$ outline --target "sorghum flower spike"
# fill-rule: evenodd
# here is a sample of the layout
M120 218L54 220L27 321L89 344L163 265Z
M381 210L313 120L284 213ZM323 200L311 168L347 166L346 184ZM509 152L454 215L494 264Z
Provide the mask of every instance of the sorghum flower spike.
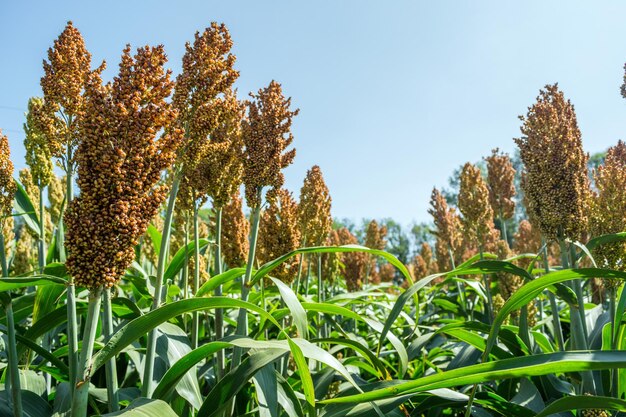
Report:
M49 117L45 114L44 107L44 102L42 98L32 97L28 103L28 111L26 115L26 122L24 126L25 135L24 144L26 152L25 158L30 170L34 184L40 187L44 187L49 184L53 175L53 167L51 159L52 155L49 146L49 141L45 134L51 130L45 125L49 123Z
M281 188L284 182L284 176L281 170L291 164L295 156L295 149L284 152L294 139L290 131L293 117L297 115L299 110L289 110L292 100L283 96L281 85L275 81L271 81L268 87L259 90L256 95L251 94L252 100L248 102L248 117L243 124L243 135L245 147L244 172L245 195L248 206L252 208L260 206L259 190L267 186L277 189Z
M222 253L224 260L229 267L239 267L245 264L248 255L249 247L249 243L248 236L250 227L248 219L245 216L242 209L242 199L238 191L232 196L229 203L223 207L222 228Z
M84 118L81 123L82 140L77 151L79 197L72 202L65 216L67 232L66 240L69 253L66 265L77 283L91 289L114 285L135 257L134 247L166 197L167 185L158 185L163 171L173 163L182 138L182 132L174 127L176 112L166 100L173 88L170 72L165 70L166 55L162 46L139 48L133 57L128 45L124 50L119 68L119 74L111 83L103 85L99 75L94 76L86 86ZM166 132L156 139L160 131Z
M526 116L520 116L522 137L514 139L520 150L520 155L524 165L524 172L522 187L528 204L527 208L531 222L535 222L542 235L549 240L579 240L587 227L590 189L587 168L588 155L583 151L580 131L578 127L574 107L559 89L557 84L547 85L540 92L536 103L529 108Z
M325 183L320 167L316 165L309 169L300 192L300 202L298 206L298 221L302 237L307 240L303 244L321 245L325 242L332 227L331 204L331 198L328 188Z

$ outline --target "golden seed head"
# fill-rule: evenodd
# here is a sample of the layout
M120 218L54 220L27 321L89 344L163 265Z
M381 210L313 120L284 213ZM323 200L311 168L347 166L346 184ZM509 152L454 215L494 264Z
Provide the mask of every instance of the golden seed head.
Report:
M430 207L427 211L433 218L436 229L436 234L437 238L435 246L438 271L450 271L452 267L450 256L450 252L457 257L462 243L461 230L461 221L454 208L449 207L443 195L434 187L431 196Z
M458 206L463 216L463 228L469 241L485 249L490 239L494 229L493 218L493 211L489 201L489 191L479 168L467 162L463 168L460 178L460 188L458 198Z
M16 187L13 175L14 166L10 158L10 151L8 137L2 133L0 129L0 222L4 222L5 219L11 215Z
M302 237L306 240L305 245L309 244L314 245L322 245L325 241L332 227L331 204L331 199L329 191L324 181L322 173L318 165L314 165L307 173L300 194L300 202L298 208L298 215L299 225Z
M66 180L66 176L58 177L53 174L50 182L48 185L48 193L49 211L51 220L54 225L58 223L65 198L66 186L65 188Z
M332 284L340 270L340 255L337 253L323 253L322 256L322 279ZM340 246L341 244L337 230L331 230L329 233L325 243L327 247L328 246Z
M608 151L603 165L599 166L593 175L597 191L593 195L591 202L591 213L589 225L591 234L595 237L607 234L621 232L626 229L626 145L621 139L616 146L611 147ZM593 252L594 258L600 267L626 271L626 242L613 242L597 246ZM608 287L619 284L619 282L610 282Z
M209 141L204 141L199 151L198 161L193 171L189 175L198 193L211 197L214 207L218 208L224 206L242 183L243 169L243 139L241 133L241 124L245 108L243 103L238 101L234 93L230 92L223 97L216 100L215 105L220 110L217 123L212 131Z
M30 168L32 180L37 186L44 187L49 184L53 175L53 167L51 159L52 155L49 146L49 141L46 135L49 130L45 125L50 120L47 116L44 110L44 102L42 98L32 97L28 103L28 111L26 115L26 122L24 125L25 136L24 143L26 153L25 157L26 163Z
M2 232L5 244L5 253L6 259L10 259L15 248L13 246L11 242L13 242L15 238L15 224L13 215L5 219L4 223L0 222L0 225L2 225L1 234Z
M503 153L499 153L499 149L495 148L490 156L485 158L487 165L487 184L489 192L489 199L493 212L497 215L502 215L503 219L508 219L512 217L514 213L515 205L513 198L515 194L514 177L515 179L515 170L509 156Z
M248 238L250 225L248 220L243 212L242 205L242 199L237 189L229 202L222 208L222 253L225 263L230 267L239 267L244 265L247 261L249 246L249 242Z
M91 70L91 55L87 50L81 33L73 26L72 22L68 22L64 30L54 42L54 46L48 50L48 61L43 61L44 75L41 79L41 84L44 96L44 104L43 113L39 120L49 144L49 148L53 156L60 158L65 158L69 150L73 151L78 144L80 136L79 129L80 119L84 111L84 90L91 77L99 74L104 68L104 63L94 71ZM63 113L61 117L58 113Z
M420 279L427 276L429 272L427 263L421 254L417 254L413 259L412 264L413 269L414 279Z
M269 206L263 213L260 222L260 230L257 244L259 261L263 264L300 247L300 231L298 227L298 206L291 193L284 189L273 190L268 195ZM272 271L271 275L288 284L292 282L296 274L299 256L291 258Z
M520 150L520 155L524 165L522 188L525 194L530 222L537 226L543 236L550 240L566 239L579 240L587 225L587 208L590 192L587 170L588 155L583 152L580 130L578 128L574 107L558 88L557 84L546 86L540 93L535 104L529 108L526 116L520 116L522 137L515 140Z
M26 226L22 225L18 232L19 238L16 242L14 258L13 257L12 267L14 275L21 275L31 273L36 265L36 251L35 246L36 242Z
M368 264L369 260L368 254L361 252L347 252L341 254L341 259L343 263L343 274L345 278L348 291L352 292L359 291L362 287L362 283L365 276L367 264ZM338 239L341 245L358 244L358 239L346 228L342 228L337 231L338 235Z
M383 250L385 249L387 243L385 239L387 234L387 227L383 225L384 226L379 226L376 220L371 220L367 228L365 240L365 246L372 249Z
M129 45L124 50L119 68L119 75L110 83L104 85L98 74L86 86L83 117L81 121L81 142L77 150L79 196L72 201L65 216L67 246L68 250L67 267L77 284L90 288L114 285L135 257L134 247L166 197L168 186L159 183L164 170L172 164L182 140L182 132L174 127L176 112L167 101L173 87L169 72L164 68L166 57L163 46L139 48L133 57Z
M293 141L293 136L290 131L293 117L297 115L299 110L290 111L291 99L283 96L281 85L272 80L268 87L259 90L256 95L251 94L252 100L248 102L248 118L243 121L243 135L245 147L244 160L244 182L247 205L252 208L260 206L261 202L258 196L258 191L267 186L278 190L284 184L284 177L281 170L291 164L295 156L295 149L285 151Z
M388 263L385 263L379 266L378 276L381 282L393 282L394 279L396 274L396 269L392 264Z
M420 247L420 255L424 261L426 266L426 274L429 275L437 272L437 266L435 260L433 256L433 251L431 246L428 242L423 242Z

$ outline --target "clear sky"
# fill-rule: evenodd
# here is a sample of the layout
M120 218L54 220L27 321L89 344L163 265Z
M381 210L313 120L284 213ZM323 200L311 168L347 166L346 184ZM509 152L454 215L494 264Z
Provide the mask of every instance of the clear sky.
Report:
M173 72L178 73L185 43L212 21L225 22L230 29L241 76L237 83L241 96L276 79L301 111L293 126L297 156L294 165L286 170L287 186L297 195L307 168L319 164L333 196L333 215L353 219L391 217L405 224L429 220L426 212L432 186L444 186L451 171L466 161L478 161L495 147L514 152L513 137L519 136L519 115L524 113L544 84L558 82L575 106L586 149L590 152L602 151L626 135L626 102L619 94L626 54L626 2L538 1L297 1L94 1L66 2L0 0L0 127L9 135L16 166L23 167L23 114L29 96L41 95L39 81L47 49L70 19L82 33L95 62L108 61L107 77L114 75L124 45L165 44Z

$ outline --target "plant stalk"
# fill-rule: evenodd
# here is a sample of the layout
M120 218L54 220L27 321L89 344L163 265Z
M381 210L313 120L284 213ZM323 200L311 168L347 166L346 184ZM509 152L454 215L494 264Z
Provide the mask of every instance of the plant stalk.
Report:
M119 401L118 384L116 364L116 358L111 358L105 365L107 391L109 412L115 412L119 410ZM113 320L111 302L111 288L106 288L103 294L103 334L107 344L113 334Z
M199 267L200 263L199 256L200 258L199 241L199 225L198 204L195 198L195 192L194 194L193 210L194 240L194 274L193 278L194 294L197 292L200 286L200 272ZM196 349L198 347L199 329L199 312L195 310L192 314L192 349Z
M255 254L260 220L261 204L252 209L251 218L251 227L249 243L249 248L248 261L246 267L246 271L242 281L241 292L241 301L248 301L249 290L248 286L252 276L252 271L255 260ZM236 334L242 336L247 336L248 332L248 323L247 312L244 308L240 308L238 313L237 328ZM241 347L235 347L233 354L231 369L233 369L240 364L243 351ZM261 201L262 195L262 187L257 190L258 201Z
M215 249L214 272L216 276L222 273L221 237L222 225L222 207L216 207L215 210L216 219L215 230ZM215 309L215 340L221 340L224 336L224 313L222 309ZM217 355L216 360L217 366L216 379L221 379L224 374L225 358L224 350L220 350L215 354ZM219 285L214 292L215 296L222 296L222 285Z
M43 186L39 186L39 227L38 252L38 264L40 273L43 273L45 267L46 261L45 229L45 214L43 198L44 194L43 192L44 188Z
M103 290L100 287L91 291L89 297L89 303L87 316L80 355L79 368L80 381L76 385L73 399L71 417L87 417L88 397L91 373L90 364L92 356L100 312L100 308Z
M155 310L160 306L162 299L164 274L171 233L171 228L175 205L175 202L180 183L180 175L176 172L169 198L167 210L165 216L161 244L158 261L154 296L151 310ZM157 329L154 329L149 332L148 337L142 389L142 396L150 398L154 389L153 379L153 375L156 352Z

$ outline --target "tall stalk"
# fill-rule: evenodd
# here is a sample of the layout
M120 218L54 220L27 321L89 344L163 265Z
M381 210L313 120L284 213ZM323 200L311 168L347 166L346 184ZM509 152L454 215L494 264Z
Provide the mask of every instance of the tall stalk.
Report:
M215 247L214 272L216 276L222 273L221 239L222 223L222 207L216 207L215 212L216 218L215 223ZM215 309L215 340L221 340L224 336L224 313L222 309ZM215 376L220 380L225 371L225 359L224 350L219 350L216 355L217 371ZM214 292L214 296L222 296L222 285L219 285Z
M198 291L200 284L200 272L199 268L200 264L199 259L200 255L199 244L199 225L198 204L195 197L195 193L194 192L193 205L193 214L194 236L194 274L193 278L194 294ZM199 312L195 310L192 314L192 349L196 349L198 347L199 329Z
M549 291L548 294L552 316L553 325L555 334L559 347L560 351L565 351L565 345L564 338L561 326L559 312L558 307L555 296L552 292ZM547 244L543 238L543 259L544 267L546 274L549 273L549 268L548 255Z
M499 217L502 234L503 240L508 243L507 229L505 221L503 217L503 212L502 208L500 208L499 213Z
M38 251L38 264L40 273L42 273L45 267L46 261L45 232L45 215L44 204L43 200L44 192L43 194L44 187L40 185L39 187L39 228Z
M107 392L109 412L114 412L119 410L119 400L118 385L116 364L116 360L113 356L105 365ZM106 343L108 342L113 334L113 322L111 302L111 292L110 288L107 288L102 295L103 301L103 333Z
M252 276L252 271L255 260L255 256L259 225L260 221L261 208L262 204L260 202L259 205L253 208L251 215L251 229L250 234L248 259L246 267L246 271L242 281L241 290L241 301L248 301L249 290L248 286ZM248 321L246 309L240 308L238 313L237 328L236 335L243 336L248 336ZM243 352L241 347L235 347L233 354L232 364L231 369L233 369L241 363L241 359ZM258 201L262 201L262 188L258 188L257 193L258 197Z
M167 209L165 215L161 244L158 261L154 296L151 311L156 309L161 305L163 290L163 281L170 239L172 222L176 198L180 183L180 176L179 172L175 171L173 183L169 198ZM142 396L146 397L150 397L154 389L153 379L153 375L156 351L157 329L149 331L146 350L146 359L144 367L144 372L142 390Z
M69 374L70 385L74 387L78 381L78 325L76 309L76 292L73 277L70 275L68 279L67 290L67 315L68 321L67 325L68 333L68 352ZM73 199L73 179L72 148L68 146L66 161L66 195L67 207ZM60 239L59 245L64 247L63 239ZM63 236L60 232L58 236ZM71 125L71 116L69 122ZM70 391L73 396L73 390Z
M7 320L8 352L8 365L9 371L8 382L11 382L5 388L11 391L12 404L14 417L22 417L23 413L22 407L21 390L19 375L19 368L14 320L11 297L7 292L1 295L1 300L4 305ZM8 266L6 256L6 252L4 236L0 230L0 266L3 277L8 277ZM1 227L3 222L0 222Z
M577 299L577 306L570 305L570 317L575 349L580 350L587 350L588 346L587 335L585 329L585 325L584 300L582 296L582 289L580 280L572 280L569 284L574 291ZM584 391L593 394L595 393L595 384L592 373L588 371L581 372L582 378L582 387ZM569 253L566 243L563 239L559 239L560 252L561 252L562 267L565 269L570 268Z
M301 254L298 265L298 269L296 282L295 293L298 294L300 290L300 286L302 273L304 257L304 254ZM306 247L306 233L302 238L302 247Z
M90 291L88 311L83 338L78 371L79 371L80 379L76 385L72 403L72 417L87 417L88 396L90 381L90 364L92 356L97 328L103 289L100 287Z

